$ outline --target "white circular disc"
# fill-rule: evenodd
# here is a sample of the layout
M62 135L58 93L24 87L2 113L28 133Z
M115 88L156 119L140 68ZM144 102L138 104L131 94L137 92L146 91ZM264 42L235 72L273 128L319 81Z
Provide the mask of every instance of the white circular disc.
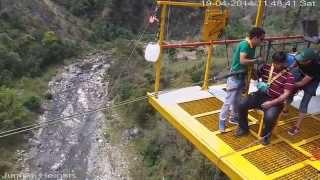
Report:
M154 43L148 43L147 47L146 45L145 53L145 57L146 61L151 62L156 62L158 59L160 55L160 46L157 42L156 44Z

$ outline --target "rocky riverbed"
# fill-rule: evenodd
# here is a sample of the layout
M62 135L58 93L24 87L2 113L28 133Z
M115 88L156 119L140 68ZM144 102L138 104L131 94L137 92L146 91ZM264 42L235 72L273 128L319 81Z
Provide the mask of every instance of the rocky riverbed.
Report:
M44 105L46 110L40 118L40 122L45 122L62 117L77 115L73 117L64 119L59 122L41 129L34 131L35 135L30 141L30 151L25 154L23 159L24 173L35 179L104 179L108 180L117 179L130 179L128 175L128 164L121 150L108 142L104 135L107 128L105 124L105 111L86 112L108 106L108 81L104 79L108 75L108 71L111 61L111 55L107 53L96 53L89 55L70 65L66 66L63 72L55 77L49 84L49 91L52 96L52 100Z

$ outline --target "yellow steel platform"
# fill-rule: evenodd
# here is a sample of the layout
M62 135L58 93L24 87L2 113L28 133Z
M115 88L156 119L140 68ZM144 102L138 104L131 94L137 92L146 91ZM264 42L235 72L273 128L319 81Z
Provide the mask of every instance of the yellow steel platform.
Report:
M249 112L250 126L250 135L240 138L235 138L234 133L236 126L228 125L226 134L218 132L218 123L219 111L222 104L223 94L222 90L213 96L208 91L204 91L198 86L185 88L171 91L164 93L160 93L157 99L152 93L148 94L149 103L166 119L183 135L190 141L209 159L232 179L252 179L256 180L269 179L320 179L320 161L314 159L312 155L320 146L320 115L309 115L303 123L301 133L294 137L287 135L287 130L295 122L298 112L295 108L291 107L288 115L280 118L277 126L273 134L272 140L270 145L266 146L262 146L257 135L258 128L257 119L260 116L254 111Z

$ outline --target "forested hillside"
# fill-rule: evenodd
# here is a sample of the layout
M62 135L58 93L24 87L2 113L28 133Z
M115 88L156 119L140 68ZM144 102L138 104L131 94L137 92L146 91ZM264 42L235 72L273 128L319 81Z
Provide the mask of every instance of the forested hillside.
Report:
M157 41L158 24L148 24L148 16L155 14L159 17L159 11L154 0L0 0L0 131L21 127L36 121L36 117L41 113L41 102L51 98L47 92L47 84L51 77L59 72L59 68L72 61L72 59L97 49L112 52L113 56L113 63L111 69L111 84L110 97L115 103L144 95L153 88L154 70L152 65L145 62L143 56L144 45L149 41ZM193 179L197 176L201 179L209 179L216 175L216 171L212 164L160 117L145 101L133 105L129 105L115 111L122 116L118 123L111 125L118 130L109 136L115 138L124 131L137 128L140 133L129 142L134 148L129 152L137 153L141 161L133 162L131 166L131 174L134 179L141 179L146 176L150 179ZM186 86L201 80L203 69L204 52L200 49L193 55L198 61L193 61L184 55L179 61L180 51L176 50L169 51L166 55L163 76L161 81L163 89ZM302 34L301 20L319 17L319 7L312 7L278 8L274 7L266 10L266 14L264 18L264 27L269 35L285 35ZM203 11L196 9L186 9L170 8L168 21L169 25L166 37L170 40L193 40L200 39ZM228 39L243 38L254 22L256 11L254 7L230 7L231 17L223 38ZM27 136L18 135L0 140L0 175L9 170L14 171L16 158L13 152L26 142ZM226 68L226 52L217 50L219 62L215 65L220 68Z

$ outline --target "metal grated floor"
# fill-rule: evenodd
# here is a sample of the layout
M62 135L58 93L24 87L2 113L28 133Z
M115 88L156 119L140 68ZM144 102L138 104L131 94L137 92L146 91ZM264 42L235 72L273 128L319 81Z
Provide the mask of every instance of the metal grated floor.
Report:
M263 148L244 154L243 157L244 157L259 169L268 175L303 161L307 159L308 157L303 154L290 146L283 142L267 146Z
M312 117L308 117L304 119L302 123L300 133L294 136L292 136L288 134L288 130L296 123L294 122L288 123L278 127L277 130L278 135L279 135L288 140L292 143L296 143L302 141L302 140L310 138L320 134L319 128L320 126L320 121Z
M288 111L289 112L285 114L281 114L279 121L286 122L291 122L293 118L295 118L299 116L299 111L295 108L293 106L289 106Z
M250 126L250 130L251 130L257 134L259 129L259 124L254 124Z
M249 132L248 136L241 137L239 138L235 136L235 130L224 133L218 134L217 136L221 139L233 149L237 151L240 150L251 147L257 144L258 144L258 142L256 143L253 142L257 141L257 138L250 133Z
M320 179L318 172L319 167L318 154L312 152L319 149L320 145L320 114L308 116L302 124L302 130L300 134L296 136L289 136L287 132L297 120L298 110L293 107L289 107L289 112L284 116L280 117L276 128L273 132L272 143L266 146L262 146L257 136L258 124L254 124L260 115L254 111L250 111L251 119L250 132L247 136L239 138L235 136L236 126L232 124L227 124L228 132L224 133L219 133L219 111L223 103L218 98L210 96L201 92L201 96L197 97L197 94L185 89L190 94L183 94L184 90L178 93L173 93L159 100L149 95L149 103L161 114L183 135L212 162L229 176L233 179L270 179L274 178L283 179ZM177 101L182 103L175 104ZM305 152L311 152L311 156L310 154Z
M317 139L315 140L300 146L302 148L308 152L310 153L314 153L316 150L320 152L320 139Z
M209 98L203 99L188 102L180 103L179 106L181 107L192 116L195 115L204 113L212 111L218 110L221 108L222 104L222 102L218 99L214 97Z
M316 169L311 166L312 165L308 165L304 167L286 175L282 176L278 178L275 179L277 180L316 180L320 179L320 172Z
M259 124L254 124L250 126L250 131L251 129L254 133L258 134ZM276 135L275 137L276 133L273 132L275 131L273 131L271 139L271 141L274 141L278 139ZM275 128L277 128L276 126Z
M205 116L204 116L197 118L196 119L207 128L211 131L213 132L218 130L219 128L219 113L215 113L217 114L213 114ZM234 124L227 123L227 128L235 126Z

